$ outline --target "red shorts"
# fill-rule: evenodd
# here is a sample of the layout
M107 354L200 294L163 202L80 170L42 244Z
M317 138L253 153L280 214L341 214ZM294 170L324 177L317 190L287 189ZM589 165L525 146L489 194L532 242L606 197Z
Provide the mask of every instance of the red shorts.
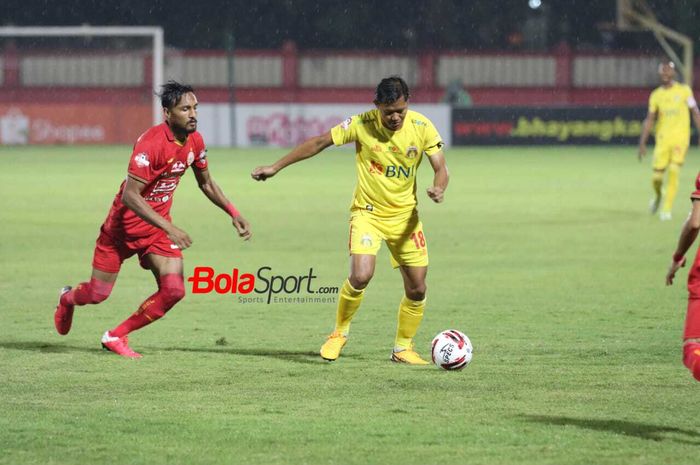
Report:
M93 268L109 273L115 273L119 272L122 262L135 254L138 254L140 265L145 269L149 269L144 259L146 255L151 254L174 258L182 258L182 251L174 245L163 231L146 237L132 237L124 235L112 235L102 228L96 242L93 259Z

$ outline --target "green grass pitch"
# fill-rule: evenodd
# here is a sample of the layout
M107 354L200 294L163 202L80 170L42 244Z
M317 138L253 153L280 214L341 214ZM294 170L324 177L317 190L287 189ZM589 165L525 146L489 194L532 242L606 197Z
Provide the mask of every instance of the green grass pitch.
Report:
M646 213L651 190L649 161L637 163L634 148L490 148L450 149L446 153L452 179L443 205L432 204L424 193L433 173L426 161L419 172L419 207L429 243L428 308L416 341L418 351L427 357L430 339L439 331L453 327L468 333L476 349L472 364L461 372L443 372L433 367L403 367L389 362L402 286L384 248L342 357L334 363L323 362L316 353L334 323L334 304L240 304L235 295L189 294L164 319L132 335L130 344L145 357L135 362L99 350L100 335L130 314L154 289L154 279L132 259L126 262L111 298L99 306L77 308L72 332L63 338L53 331L52 315L59 287L88 278L95 237L126 169L129 147L6 148L1 148L0 195L0 464L499 464L695 464L700 444L697 385L681 363L680 341L685 309L685 269L672 289L662 283L700 163L694 147L682 174L673 221L664 223ZM248 244L237 239L226 215L208 202L188 173L175 195L173 222L191 234L195 244L185 252L185 274L190 277L195 266L212 266L217 272L250 271L269 265L279 275L304 274L313 266L319 286L339 286L347 273L347 210L355 180L353 154L337 148L286 170L263 184L249 179L251 168L274 161L283 150L211 150L211 173L253 225L254 237Z

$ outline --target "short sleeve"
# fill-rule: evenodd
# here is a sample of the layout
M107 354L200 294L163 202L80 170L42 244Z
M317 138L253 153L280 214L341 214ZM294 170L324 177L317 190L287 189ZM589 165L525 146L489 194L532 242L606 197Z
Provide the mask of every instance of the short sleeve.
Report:
M441 137L437 130L432 123L428 120L426 120L425 130L424 135L425 144L424 145L424 152L429 156L430 156L441 151L444 145Z
M353 116L348 118L341 123L331 129L331 134L334 145L340 146L357 140L357 126L359 122L359 116Z
M658 100L657 95L659 95L655 92L652 92L652 93L649 98L648 112L650 113L654 113L658 112Z
M700 174L698 174L695 181L695 189L693 193L691 195L691 199L694 200L700 200Z
M197 148L197 152L195 156L194 166L200 170L204 170L208 168L207 151L206 147L203 140L200 135L198 141Z
M688 108L695 108L697 107L697 103L694 97L692 89L689 86L685 88L687 89L686 101Z
M159 152L153 145L147 142L142 142L138 141L134 147L128 168L128 174L147 183L151 182L155 178L160 167Z

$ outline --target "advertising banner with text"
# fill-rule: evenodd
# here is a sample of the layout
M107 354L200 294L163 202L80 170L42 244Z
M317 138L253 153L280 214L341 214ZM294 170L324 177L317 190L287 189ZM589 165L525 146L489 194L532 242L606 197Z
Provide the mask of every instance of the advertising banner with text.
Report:
M558 144L637 144L642 130L642 121L646 115L646 107L582 107L560 108L519 108L495 107L489 108L455 109L452 114L452 141L454 145L503 145Z
M0 114L0 145L83 144L133 144L138 136L152 125L151 106L138 104L133 105L93 104L11 104L3 105L4 110Z
M235 146L266 146L291 147L310 137L322 134L349 117L372 109L373 105L369 103L364 105L345 104L235 104ZM427 116L437 128L447 145L451 144L450 123L450 107L445 104L412 104L409 108Z

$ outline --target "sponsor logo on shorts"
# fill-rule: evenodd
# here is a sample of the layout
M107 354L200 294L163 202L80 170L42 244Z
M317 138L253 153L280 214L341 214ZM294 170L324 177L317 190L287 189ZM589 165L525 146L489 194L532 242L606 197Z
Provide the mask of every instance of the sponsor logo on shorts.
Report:
M371 235L367 233L366 233L362 235L360 242L363 247L371 247L373 243L373 241Z

